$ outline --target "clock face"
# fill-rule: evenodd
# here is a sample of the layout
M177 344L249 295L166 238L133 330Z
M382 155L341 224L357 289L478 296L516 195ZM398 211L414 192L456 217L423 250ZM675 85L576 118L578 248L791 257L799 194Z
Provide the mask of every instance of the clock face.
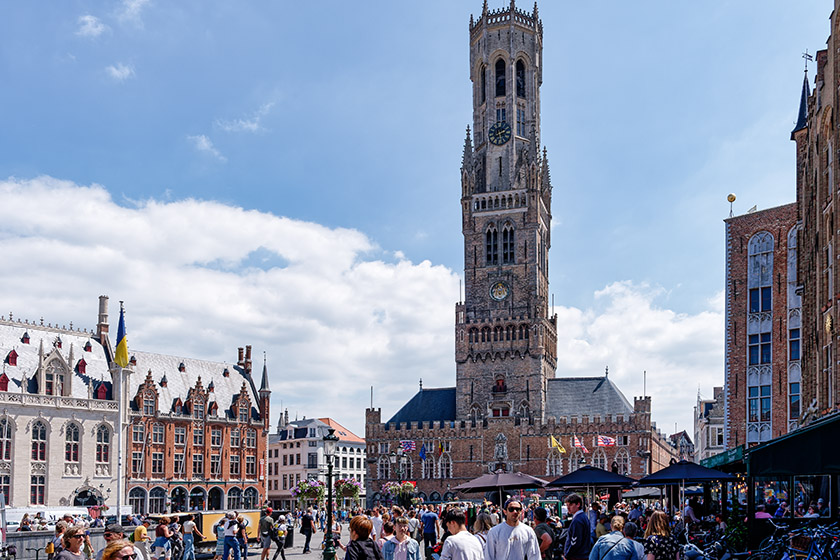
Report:
M490 290L490 294L491 298L497 301L501 301L507 298L509 294L509 289L507 285L503 282L496 282L491 286Z
M502 145L511 139L511 128L509 124L503 121L504 122L497 122L490 127L488 136L491 143L495 145Z

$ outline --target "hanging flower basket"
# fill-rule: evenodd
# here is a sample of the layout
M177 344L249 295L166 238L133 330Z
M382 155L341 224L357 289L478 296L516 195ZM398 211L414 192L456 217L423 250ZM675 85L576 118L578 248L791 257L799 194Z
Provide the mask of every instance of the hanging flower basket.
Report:
M313 501L319 504L323 502L325 494L325 484L319 480L308 480L300 480L291 490L291 495L300 503L302 502Z
M350 478L346 479L337 479L334 486L337 497L346 497L353 498L355 501L360 496L361 484L354 478Z

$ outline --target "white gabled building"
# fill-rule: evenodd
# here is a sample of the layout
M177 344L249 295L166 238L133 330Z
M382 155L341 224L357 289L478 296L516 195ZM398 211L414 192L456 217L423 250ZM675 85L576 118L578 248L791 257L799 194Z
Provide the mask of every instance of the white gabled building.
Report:
M115 429L119 407L110 369L113 354L108 339L108 297L100 296L98 327L92 332L32 321L0 316L0 355L2 359L0 378L0 489L11 507L97 505L108 499L109 505L115 502L117 486L117 449Z

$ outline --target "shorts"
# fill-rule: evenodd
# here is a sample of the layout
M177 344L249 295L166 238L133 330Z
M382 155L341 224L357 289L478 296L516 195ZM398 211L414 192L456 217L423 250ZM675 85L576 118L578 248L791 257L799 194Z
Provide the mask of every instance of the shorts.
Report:
M261 548L266 549L270 548L272 544L272 539L270 535L262 535L261 534L260 539Z

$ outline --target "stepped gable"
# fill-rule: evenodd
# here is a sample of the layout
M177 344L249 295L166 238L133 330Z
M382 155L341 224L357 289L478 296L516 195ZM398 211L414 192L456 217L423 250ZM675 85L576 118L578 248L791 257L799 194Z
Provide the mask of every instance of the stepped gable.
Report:
M387 423L395 423L445 421L452 421L456 419L456 387L451 387L444 388L420 389Z
M159 396L157 401L160 413L166 414L172 412L172 405L179 397L183 403L188 399L190 391L194 389L200 376L203 385L213 384L213 391L207 393L207 405L215 401L223 417L232 418L231 406L239 397L244 382L251 407L251 419L259 418L259 399L250 375L241 366L225 363L144 352L133 352L137 362L134 368L135 374L129 377L129 394L132 398L136 395L141 384L145 382L145 372L150 372ZM226 378L222 372L227 368L230 373ZM162 386L161 381L165 376L167 380L166 385ZM184 364L184 372L179 370L180 364ZM132 399L132 407L137 406Z
M546 403L546 416L553 416L558 419L564 417L622 415L633 415L634 409L618 387L609 380L608 375L599 377L565 377L549 379Z
M9 379L8 392L16 393L31 392L20 388L23 378L27 378L27 385L35 377L39 367L41 348L43 352L45 364L58 356L71 373L71 383L70 398L90 398L89 389L94 391L104 382L110 395L111 377L105 348L93 337L93 333L54 327L0 320L0 359L3 365L0 369ZM16 356L16 365L11 365L9 356L14 349ZM84 358L84 373L79 373L77 365ZM29 343L23 343L24 335L29 337ZM56 342L60 338L61 348L57 347ZM89 343L91 351L84 351Z

